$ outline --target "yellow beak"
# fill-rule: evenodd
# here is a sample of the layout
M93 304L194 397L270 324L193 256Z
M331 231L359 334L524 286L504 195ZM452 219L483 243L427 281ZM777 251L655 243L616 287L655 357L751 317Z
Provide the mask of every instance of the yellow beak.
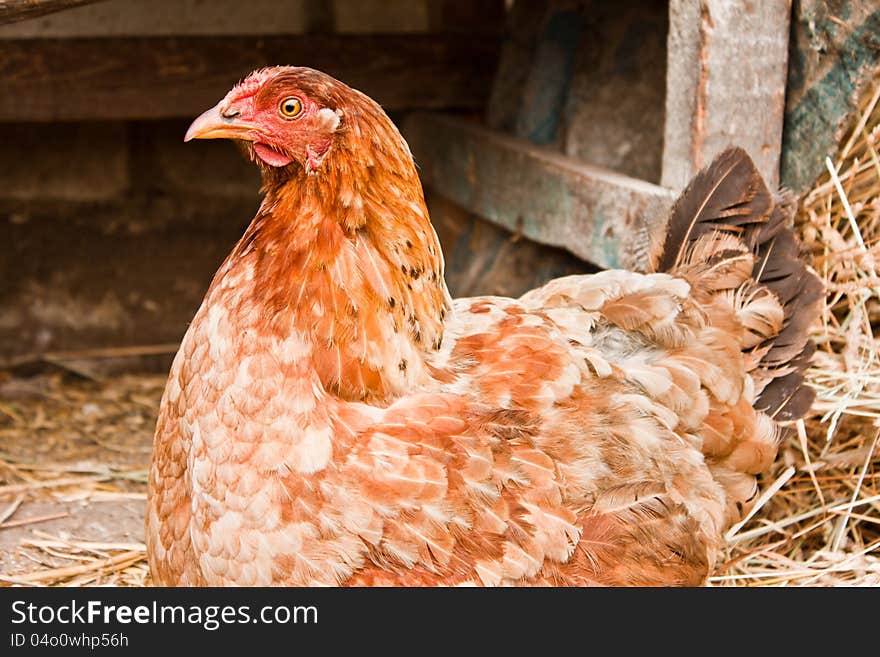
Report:
M253 141L256 136L256 127L252 125L238 121L236 116L230 117L224 117L221 110L222 102L206 111L193 121L186 133L183 141L187 142L193 139L219 139L223 138Z

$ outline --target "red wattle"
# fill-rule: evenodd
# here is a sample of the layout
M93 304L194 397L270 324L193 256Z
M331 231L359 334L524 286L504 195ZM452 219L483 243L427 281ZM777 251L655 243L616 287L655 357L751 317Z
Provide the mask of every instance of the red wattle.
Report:
M254 143L253 147L256 154L260 159L271 166L280 167L286 166L292 162L292 158L284 154L277 151L266 144L258 143Z

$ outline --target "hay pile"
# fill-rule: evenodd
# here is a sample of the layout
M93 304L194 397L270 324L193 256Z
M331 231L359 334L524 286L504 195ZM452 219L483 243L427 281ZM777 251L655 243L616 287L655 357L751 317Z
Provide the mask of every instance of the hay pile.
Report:
M799 224L802 239L814 254L814 267L826 284L827 300L822 317L817 319L815 338L819 348L807 380L818 390L813 416L799 426L782 448L772 471L763 478L764 494L752 519L729 533L728 559L710 581L715 584L766 585L880 585L880 360L880 276L880 79L863 102L860 119L847 137L836 161L803 200Z

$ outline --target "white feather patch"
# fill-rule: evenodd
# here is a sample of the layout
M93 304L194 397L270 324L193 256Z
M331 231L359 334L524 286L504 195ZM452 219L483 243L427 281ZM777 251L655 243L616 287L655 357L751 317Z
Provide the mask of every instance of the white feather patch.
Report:
M328 108L323 108L316 113L316 117L318 118L318 125L322 131L325 131L330 133L335 132L341 121L343 114L341 110L335 110Z
M288 463L292 468L303 474L310 474L323 469L329 461L332 455L331 428L327 427L320 429L308 428L298 443L294 454L293 463Z

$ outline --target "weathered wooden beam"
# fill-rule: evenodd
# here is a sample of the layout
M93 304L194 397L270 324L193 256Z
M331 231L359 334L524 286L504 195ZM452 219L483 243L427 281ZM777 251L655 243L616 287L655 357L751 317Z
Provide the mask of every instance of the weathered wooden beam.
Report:
M3 0L0 4L0 25L8 24L38 17L84 5L96 3L104 0Z
M555 278L575 274L593 273L597 269L564 249L543 244L519 236L466 210L427 187L425 191L427 205L445 256L444 278L454 298L485 295L516 297Z
M373 97L387 109L418 108L482 108L486 103L500 45L499 40L487 34L476 40L465 34L454 33L437 35L308 35L273 37L223 37L2 40L0 48L0 121L132 120L190 116L215 103L234 82L255 69L268 65L289 64L309 66L325 71Z
M503 135L475 124L444 116L418 113L410 116L404 124L404 133L413 151L424 182L437 192L476 214L542 243L563 247L578 256L603 267L644 268L649 237L653 228L663 221L674 196L669 190L604 169L581 163L523 140Z
M143 196L93 204L85 211L49 201L28 203L26 222L0 221L0 367L25 354L179 342L215 270L239 235L257 205L253 199L185 196L165 197L162 210L157 210L155 196ZM137 224L140 231L115 230L111 227L120 220ZM0 211L4 216L17 206L4 202ZM164 212L178 220L171 222L161 219Z
M670 0L665 137L661 184L673 188L682 188L694 173L730 144L740 145L748 151L770 186L778 184L785 92L791 0Z
M805 192L825 170L824 160L826 156L834 156L845 133L857 119L860 98L880 72L880 0L839 0L833 4L822 0L800 0L794 7L783 142L782 183L798 193Z

